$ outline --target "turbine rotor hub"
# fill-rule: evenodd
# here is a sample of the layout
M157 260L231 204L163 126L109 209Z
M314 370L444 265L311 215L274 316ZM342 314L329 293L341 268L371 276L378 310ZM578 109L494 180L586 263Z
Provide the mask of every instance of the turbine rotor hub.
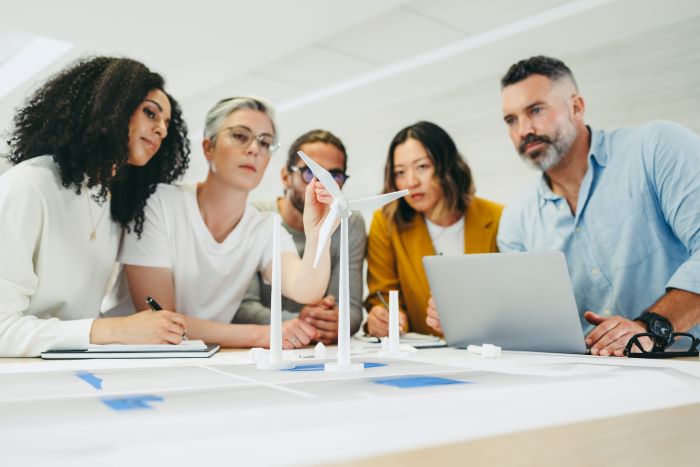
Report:
M344 198L336 198L333 203L340 214L341 213L346 213L348 210L349 206L347 200Z

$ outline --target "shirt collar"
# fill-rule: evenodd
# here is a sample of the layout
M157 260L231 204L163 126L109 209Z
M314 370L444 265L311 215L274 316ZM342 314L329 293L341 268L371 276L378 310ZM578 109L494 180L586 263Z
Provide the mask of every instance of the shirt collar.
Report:
M562 197L552 191L548 183L548 178L546 173L542 172L537 184L538 205L541 209L548 201L553 201Z
M591 140L588 158L589 163L594 159L598 165L604 167L607 163L608 156L604 146L605 135L603 130L593 130L589 125L587 127L591 135Z

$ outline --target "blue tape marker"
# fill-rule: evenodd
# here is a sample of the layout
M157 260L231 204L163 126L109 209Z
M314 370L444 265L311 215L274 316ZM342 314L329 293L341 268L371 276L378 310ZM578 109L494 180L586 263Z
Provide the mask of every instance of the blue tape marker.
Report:
M324 371L324 364L322 363L320 364L311 364L299 365L293 368L289 369L281 370L282 371L298 371L302 372L307 371ZM386 364L380 363L368 362L364 362L364 368L372 368L386 366Z
M387 364L370 362L364 362L364 367L365 369L370 368L380 367L387 366Z
M91 373L87 372L76 372L76 376L83 380L92 386L96 389L101 390L102 388L102 382L103 380Z
M299 365L293 368L282 370L283 371L297 371L301 372L306 371L323 371L324 369L324 364L307 364L303 365Z
M443 385L464 384L468 382L438 377L424 376L400 376L402 377L397 377L378 379L373 380L374 383L401 388L412 388Z
M159 396L144 395L146 396L136 396L120 398L103 398L102 401L105 405L116 411L133 410L150 409L154 408L148 402L162 402L163 398Z

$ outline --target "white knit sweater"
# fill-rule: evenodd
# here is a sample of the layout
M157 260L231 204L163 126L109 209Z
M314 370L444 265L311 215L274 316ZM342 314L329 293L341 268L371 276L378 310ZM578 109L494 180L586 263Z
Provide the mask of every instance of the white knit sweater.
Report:
M73 188L64 188L61 184L58 168L51 156L42 156L20 163L0 176L0 357L21 356L38 356L43 350L84 346L88 343L92 322L99 314L100 305L118 250L121 227L110 219L109 203L101 206L91 199L86 189L78 196ZM89 239L94 227L96 235L94 242Z

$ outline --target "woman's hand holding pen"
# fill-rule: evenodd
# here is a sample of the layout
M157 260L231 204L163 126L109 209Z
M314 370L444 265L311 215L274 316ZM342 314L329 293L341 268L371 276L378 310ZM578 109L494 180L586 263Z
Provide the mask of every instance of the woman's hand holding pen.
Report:
M148 310L124 317L103 318L94 320L90 334L90 343L97 344L117 343L128 344L180 344L187 329L186 321L183 316L177 313L165 310L157 311Z
M147 296L146 298L146 302L150 309L155 312L163 310L159 303L154 300L151 296ZM186 335L186 330L183 330L183 335L182 333L183 340L188 340L188 338Z
M368 335L379 337L384 337L388 335L389 325L389 313L386 307L382 305L377 305L372 308L368 314L367 325ZM408 330L408 323L407 316L404 311L399 310L399 326L401 335Z

